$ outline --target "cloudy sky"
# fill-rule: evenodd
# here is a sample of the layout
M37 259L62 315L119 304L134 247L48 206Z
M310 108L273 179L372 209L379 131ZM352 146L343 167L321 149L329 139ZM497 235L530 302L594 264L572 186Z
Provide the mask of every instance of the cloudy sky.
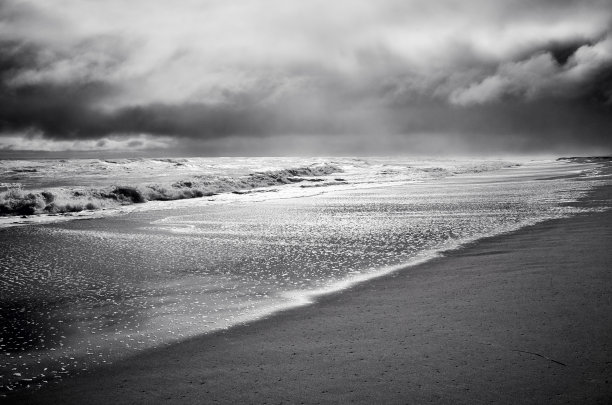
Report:
M199 155L462 154L593 154L612 153L612 7L609 0L333 0L0 0L0 151L9 156L18 151L112 151Z

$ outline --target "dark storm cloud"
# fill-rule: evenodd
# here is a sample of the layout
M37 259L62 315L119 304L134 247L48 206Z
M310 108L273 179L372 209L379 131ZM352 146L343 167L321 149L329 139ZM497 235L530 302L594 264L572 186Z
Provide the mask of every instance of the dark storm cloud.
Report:
M571 43L561 47L557 45L518 61L504 61L498 65L495 72L477 80L464 87L456 89L450 94L450 102L461 105L482 104L512 98L536 99L543 98L576 99L589 99L607 104L612 103L609 73L612 69L612 36L607 36L595 44L572 47Z
M550 53L559 65L565 65L568 61L575 53L579 49L583 46L592 46L593 43L576 40L575 41L559 42L554 42L549 45L545 51Z
M474 149L489 147L543 150L554 144L579 148L610 148L612 93L612 12L607 1L460 1L340 0L332 4L323 1L213 2L181 1L171 7L165 2L148 0L92 2L62 0L59 5L37 0L0 2L0 148L53 147L46 140L62 143L91 140L87 147L145 147L156 136L163 147L172 138L191 146L227 143L243 149L247 143L234 141L241 138L260 139L262 144L284 136L296 145L345 143L362 154L374 148L369 139L384 137L389 149L418 140L426 150L430 138L432 147L461 140Z

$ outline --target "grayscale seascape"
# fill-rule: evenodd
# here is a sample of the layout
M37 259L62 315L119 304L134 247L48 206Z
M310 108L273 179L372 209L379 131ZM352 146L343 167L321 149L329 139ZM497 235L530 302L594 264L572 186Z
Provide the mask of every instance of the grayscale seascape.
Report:
M105 0L0 0L0 405L267 404L611 404L612 400L612 7L609 0L335 0Z
M249 321L282 309L307 303L313 295L340 290L350 285L436 256L440 252L485 237L507 232L553 218L562 218L585 210L569 205L603 182L600 164L565 161L400 160L391 158L361 159L209 159L95 161L90 160L3 162L2 181L22 184L23 198L40 192L61 196L68 206L70 196L113 208L74 213L81 216L49 215L42 206L38 220L48 225L34 226L34 219L7 216L1 239L0 275L3 287L2 310L3 389L9 390L24 386L36 386L140 351ZM177 192L203 178L216 193L204 198L138 204L128 201L95 202L99 191L76 186L85 181L112 190L122 185L107 185L115 176L104 177L109 165L117 173L130 172L126 186L144 193L152 187L146 180L163 177L149 168L156 165L173 184L154 185ZM74 174L75 186L57 186L58 166ZM219 190L220 184L240 184L235 189ZM4 200L17 194L14 189L1 193ZM175 180L197 170L200 177ZM258 166L268 171L254 171ZM24 222L32 225L14 227Z

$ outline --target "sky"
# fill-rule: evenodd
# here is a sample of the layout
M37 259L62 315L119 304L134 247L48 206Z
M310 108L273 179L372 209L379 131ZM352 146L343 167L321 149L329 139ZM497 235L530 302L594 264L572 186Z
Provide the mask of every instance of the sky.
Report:
M0 0L0 156L11 157L21 154L104 153L217 156L280 155L482 155L538 154L571 155L612 154L612 5L609 0L333 0L33 0Z

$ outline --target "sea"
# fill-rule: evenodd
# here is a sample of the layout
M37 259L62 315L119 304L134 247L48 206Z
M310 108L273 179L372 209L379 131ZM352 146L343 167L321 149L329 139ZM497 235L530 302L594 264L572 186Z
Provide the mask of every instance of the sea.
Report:
M372 157L362 158L225 158L0 160L0 378L0 395L57 382L70 375L179 341L249 323L287 309L316 302L317 298L393 272L408 272L415 265L482 238L505 233L551 219L566 217L601 208L575 204L593 189L610 181L603 173L602 162L592 159L429 159Z

